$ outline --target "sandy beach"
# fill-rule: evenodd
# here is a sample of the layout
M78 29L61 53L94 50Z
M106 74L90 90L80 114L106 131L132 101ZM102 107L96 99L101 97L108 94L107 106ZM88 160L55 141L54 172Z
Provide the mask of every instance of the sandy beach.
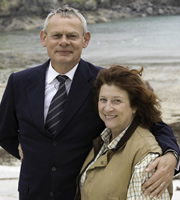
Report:
M180 67L176 66L177 67L149 67L144 69L144 73L143 78L149 81L151 86L153 87L155 92L162 101L161 103L162 109L162 117L165 122L169 124L177 122L180 122L180 106L179 102L180 96Z
M162 117L163 121L169 125L173 130L179 145L180 147L180 94L180 66L175 66L177 67L160 67L162 68L156 67L151 67L145 68L144 72L144 79L148 80L151 85L154 89L154 91L162 101L161 104Z

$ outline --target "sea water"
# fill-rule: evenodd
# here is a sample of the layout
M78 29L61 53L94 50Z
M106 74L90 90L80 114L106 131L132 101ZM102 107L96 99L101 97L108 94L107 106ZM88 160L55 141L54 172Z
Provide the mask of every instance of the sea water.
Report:
M163 67L166 66L180 66L180 16L154 16L152 17L144 17L126 18L120 19L106 23L89 24L88 28L91 33L91 39L87 48L83 49L82 58L97 65L104 65L119 64L134 65L157 66ZM17 31L2 33L0 33L0 53L3 52L9 53L10 52L16 52L24 54L28 54L33 58L39 52L46 54L46 49L42 47L39 36L40 29L27 31Z

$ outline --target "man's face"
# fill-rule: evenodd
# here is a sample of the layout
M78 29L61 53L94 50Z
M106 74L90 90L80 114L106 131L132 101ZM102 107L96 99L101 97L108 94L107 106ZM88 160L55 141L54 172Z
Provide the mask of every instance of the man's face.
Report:
M52 65L55 70L60 67L67 67L68 71L74 67L79 61L81 56L82 50L84 48L87 46L90 39L90 34L89 32L84 35L83 32L83 27L81 22L80 19L75 16L71 16L71 18L63 17L62 18L59 14L55 14L57 15L52 16L49 20L46 33L43 31L41 31L41 36L40 34L42 45L47 48L47 51L49 56L51 60Z

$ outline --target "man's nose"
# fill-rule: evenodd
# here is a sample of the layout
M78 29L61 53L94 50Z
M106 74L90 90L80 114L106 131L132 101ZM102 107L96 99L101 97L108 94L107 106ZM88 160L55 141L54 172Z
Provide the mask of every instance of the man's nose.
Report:
M60 39L59 41L59 45L65 46L69 44L69 40L68 40L67 36L63 35Z

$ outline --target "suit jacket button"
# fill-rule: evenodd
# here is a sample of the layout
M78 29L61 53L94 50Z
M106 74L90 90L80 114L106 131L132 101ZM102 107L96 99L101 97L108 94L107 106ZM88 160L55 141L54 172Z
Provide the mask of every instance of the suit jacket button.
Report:
M50 196L53 197L54 196L52 191L51 193L50 191Z
M55 172L56 171L56 167L52 167L52 171Z
M55 140L53 143L53 146L56 146L57 144L57 142Z

